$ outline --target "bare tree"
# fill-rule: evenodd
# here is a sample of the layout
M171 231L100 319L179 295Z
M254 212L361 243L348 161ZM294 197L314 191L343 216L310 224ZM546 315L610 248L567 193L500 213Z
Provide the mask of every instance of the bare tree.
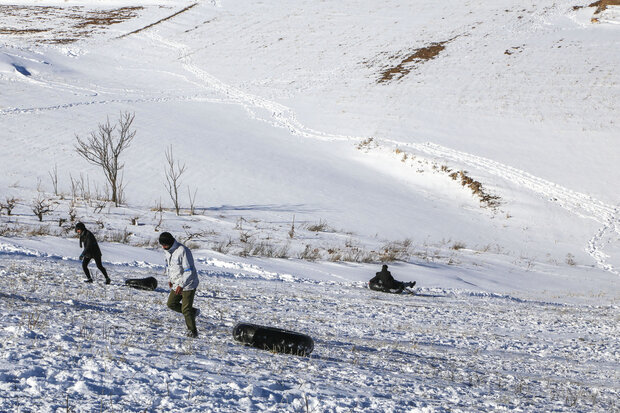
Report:
M72 202L70 206L69 213L69 218L71 222L73 222L75 221L77 216L77 212L75 211L75 207Z
M190 215L195 215L195 203L197 191L197 187L194 191L193 196L190 188L188 185L188 190L190 205Z
M171 145L166 151L166 158L168 165L167 169L165 170L166 178L166 187L175 208L176 214L179 215L180 206L179 201L179 197L180 177L185 172L186 168L185 164L181 165L179 161L175 162Z
M8 217L12 215L12 212L16 205L19 200L17 198L13 197L9 198L10 197L6 197L6 203L0 203L0 212L5 209L6 209Z
M48 173L52 181L53 186L54 190L54 195L58 196L58 171L57 164L55 164L53 169L49 172Z
M73 202L75 202L77 200L78 192L78 181L73 179L72 175L70 174L71 189L72 201Z
M117 207L122 199L122 193L123 189L122 178L118 173L123 169L124 164L120 162L120 157L124 150L128 148L136 134L136 130L131 130L131 126L136 114L125 112L120 114L117 126L112 126L108 118L105 124L98 124L98 131L91 132L90 136L85 140L76 135L77 143L75 147L77 152L90 163L101 167L110 186L111 192L111 200ZM114 135L115 130L117 132L115 137Z
M291 228L288 234L290 238L294 238L295 232L295 215L294 213L293 218Z
M47 214L53 211L53 204L49 200L44 198L39 195L35 200L34 198L32 205L31 205L33 213L37 216L40 222L43 220L43 215Z

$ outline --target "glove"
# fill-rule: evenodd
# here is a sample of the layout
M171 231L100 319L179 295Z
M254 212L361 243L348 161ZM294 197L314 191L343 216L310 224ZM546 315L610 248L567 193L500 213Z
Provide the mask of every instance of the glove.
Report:
M82 254L79 256L79 260L83 260L84 258L84 254Z
M175 294L177 295L181 295L183 291L183 288L181 286L177 286L176 291L175 289Z
M168 282L169 288L172 288L173 284L170 282Z

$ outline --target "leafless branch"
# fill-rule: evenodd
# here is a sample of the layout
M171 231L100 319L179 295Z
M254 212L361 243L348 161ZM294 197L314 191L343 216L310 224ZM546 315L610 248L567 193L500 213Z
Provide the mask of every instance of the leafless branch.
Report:
M105 124L98 124L98 131L91 132L89 138L83 139L76 135L77 144L75 148L79 155L92 164L101 167L108 182L111 188L111 200L117 207L122 197L122 179L119 181L119 172L123 169L124 165L120 160L120 156L130 145L135 136L136 131L130 129L136 114L125 112L120 114L118 125L112 126L108 117Z
M188 192L190 204L190 215L195 215L195 203L197 191L197 187L194 191L193 196L190 188L188 185Z
M47 214L53 211L53 204L47 199L40 196L33 200L32 207L33 212L38 218L40 222L43 220L43 215Z
M8 216L11 216L14 208L19 200L17 198L13 197L7 197L5 203L0 203L0 213L2 210L6 210Z
M179 215L180 208L179 199L179 195L180 179L186 168L185 164L181 165L179 161L175 162L172 150L172 146L169 146L165 153L168 166L165 172L166 176L166 187L175 208L176 214Z
M49 172L48 173L51 179L53 185L54 191L54 195L58 196L58 169L56 164L55 164L53 169Z

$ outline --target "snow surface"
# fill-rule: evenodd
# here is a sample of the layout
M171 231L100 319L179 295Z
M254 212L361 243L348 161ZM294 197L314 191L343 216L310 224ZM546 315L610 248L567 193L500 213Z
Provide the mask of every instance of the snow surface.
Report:
M0 3L0 162L0 206L17 199L12 215L0 212L0 411L336 411L620 411L620 375L620 222L617 183L620 179L620 5L597 11L586 2L425 2L252 2L156 0L114 1L18 0ZM102 200L106 185L100 171L75 153L76 136L84 137L109 118L112 123L125 110L135 114L136 139L123 155L126 202L118 208ZM201 283L197 296L199 340L185 339L181 317L167 309L163 257L155 240L166 229L193 248ZM308 333L316 342L311 357L286 356L242 346L232 339L232 327L243 320ZM71 227L79 219L97 234L113 283L106 287L95 269L96 284L82 284L78 242ZM181 179L182 216L174 214L164 185L165 151L170 145L187 170ZM417 281L416 295L388 295L367 290L366 283L386 260L397 280ZM160 287L152 293L127 288L124 279L157 276ZM53 209L40 223L31 210L34 199L49 201ZM483 202L459 176L478 182L495 203ZM418 50L440 44L444 47L432 58L413 58ZM190 216L188 192L195 193L196 212Z

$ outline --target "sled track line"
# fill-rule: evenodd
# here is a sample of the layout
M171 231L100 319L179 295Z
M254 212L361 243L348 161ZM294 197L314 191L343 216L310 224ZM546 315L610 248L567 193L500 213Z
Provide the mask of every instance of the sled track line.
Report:
M608 205L589 196L566 188L526 172L495 161L444 147L431 143L413 144L391 141L401 146L405 145L427 154L478 168L504 179L518 184L534 192L547 197L550 202L556 202L564 208L571 212L584 218L590 218L602 223L606 223L617 212L613 206Z
M332 140L347 141L359 141L359 137L329 134L308 128L300 123L291 109L283 105L249 93L225 83L194 64L191 59L191 51L186 45L163 38L155 34L148 34L152 39L176 51L179 55L179 59L186 70L202 81L202 87L210 91L214 91L227 97L231 102L243 106L253 119L262 121L279 128L283 128L298 136L303 137L328 141ZM264 112L262 116L256 110Z
M75 102L66 104L42 107L20 108L12 108L0 110L0 116L15 114L29 114L41 112L62 110L71 109L77 107L95 105L101 105L117 103L133 103L140 102L157 101L146 99L142 100L120 99L112 99L114 100L79 102Z
M126 37L130 35L135 34L148 29L163 22L173 18L180 14L181 14L189 10L198 4L199 3L194 3L168 16L148 25L141 28L117 37L116 39L120 39Z
M11 115L31 114L41 112L72 109L78 107L96 105L123 104L156 103L161 103L175 101L190 101L207 102L225 104L233 104L233 102L222 99L217 99L197 95L195 96L189 96L150 98L124 99L116 99L93 101L74 102L65 104L41 107L19 108L10 108L0 110L0 116Z
M401 146L407 146L413 149L426 154L484 170L507 181L513 182L545 198L550 202L555 202L571 213L582 218L595 220L603 225L591 239L585 249L593 258L599 267L620 277L620 271L607 263L608 255L603 252L604 236L614 233L620 235L620 222L618 208L611 206L584 194L574 191L510 166L488 159L448 148L432 143L414 144L399 142L391 140L384 141Z

